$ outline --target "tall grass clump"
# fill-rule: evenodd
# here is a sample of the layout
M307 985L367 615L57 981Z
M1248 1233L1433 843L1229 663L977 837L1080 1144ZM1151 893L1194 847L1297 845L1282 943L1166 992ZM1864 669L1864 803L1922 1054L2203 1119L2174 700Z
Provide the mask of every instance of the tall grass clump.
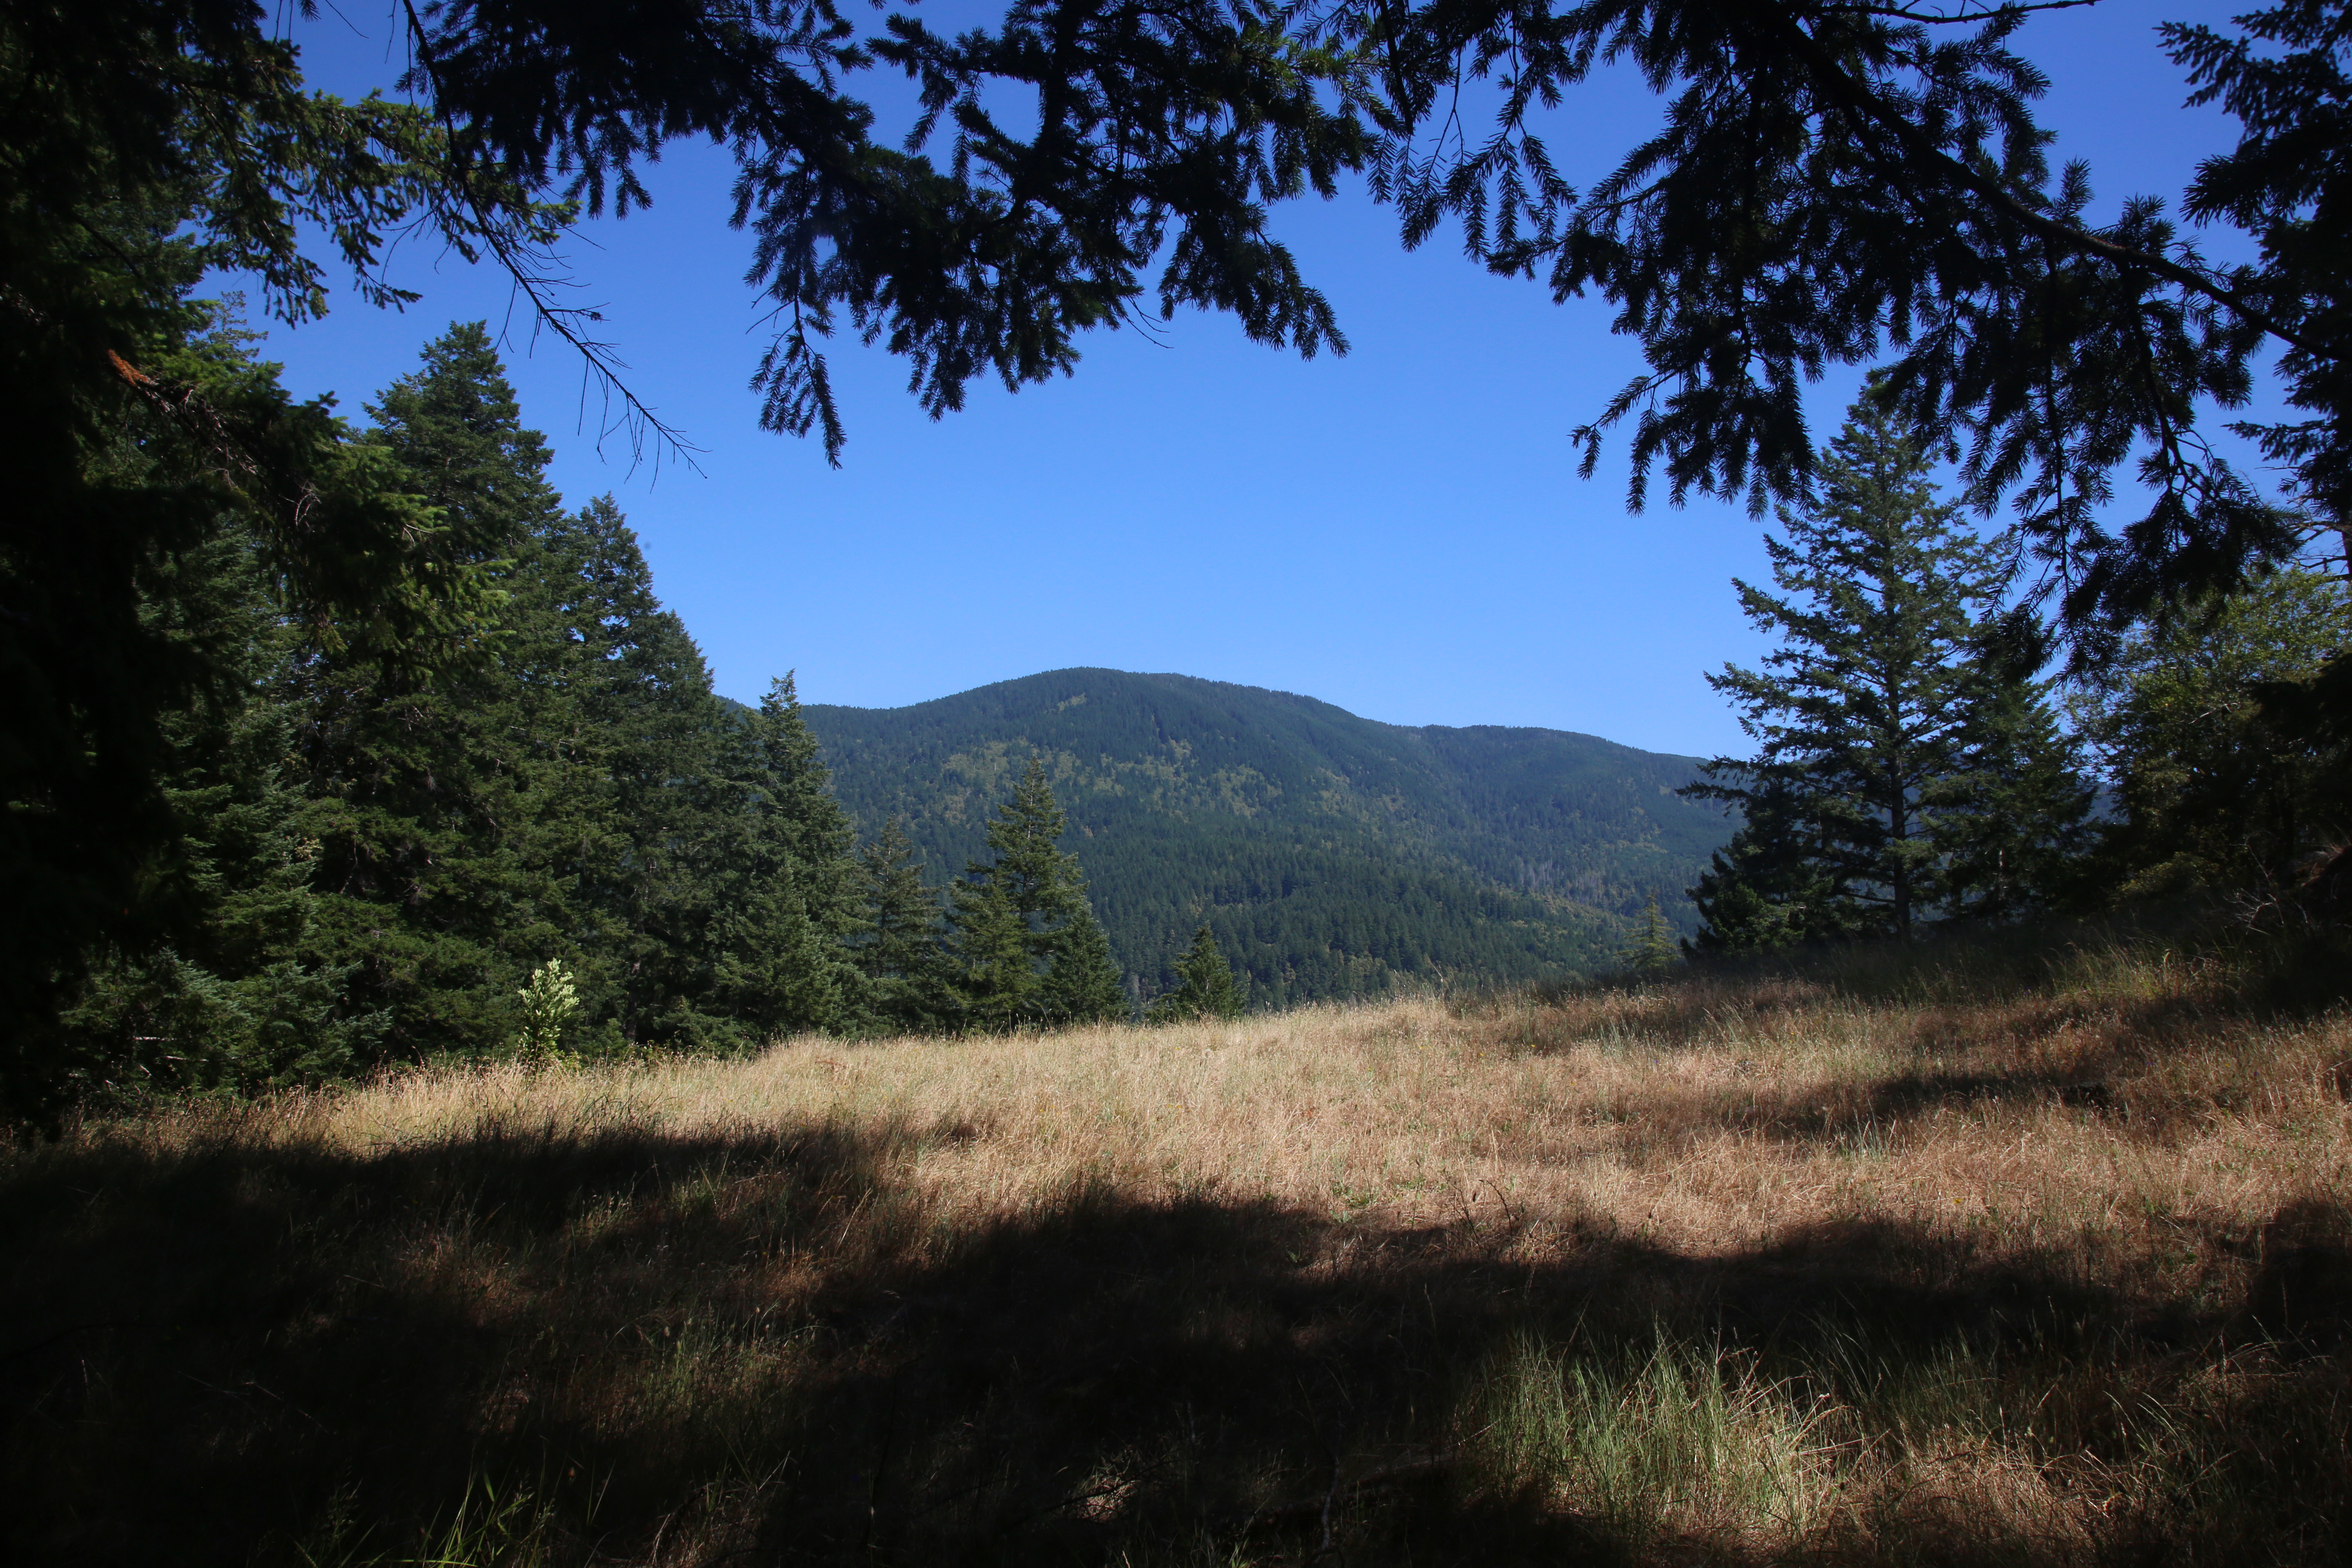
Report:
M1753 1353L1674 1341L1662 1331L1647 1345L1610 1349L1549 1345L1532 1333L1519 1332L1487 1375L1478 1438L1499 1483L1507 1489L1535 1488L1554 1503L1600 1522L1623 1543L1638 1548L1664 1537L1705 1536L1783 1542L1805 1538L1835 1504L1840 1491L1839 1445L1824 1436L1825 1410L1800 1386L1764 1375Z

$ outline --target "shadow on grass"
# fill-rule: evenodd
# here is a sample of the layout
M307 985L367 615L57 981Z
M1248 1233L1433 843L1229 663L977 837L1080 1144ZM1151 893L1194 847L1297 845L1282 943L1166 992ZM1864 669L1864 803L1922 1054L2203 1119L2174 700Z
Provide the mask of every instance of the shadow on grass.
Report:
M126 1144L30 1152L0 1192L1 1549L18 1563L635 1562L1113 1563L1265 1561L1486 1563L1663 1558L1672 1547L1583 1517L1474 1458L1480 1384L1507 1344L1532 1337L1605 1358L1656 1341L1750 1345L1788 1375L1880 1384L1969 1347L2016 1382L2021 1421L2044 1420L2043 1447L2118 1446L2114 1409L2178 1373L2183 1337L2226 1335L2231 1324L2170 1321L2163 1331L2064 1258L1980 1264L1942 1239L1892 1226L1824 1228L1761 1251L1701 1258L1594 1234L1535 1264L1506 1259L1508 1233L1463 1226L1390 1232L1214 1195L1143 1205L1100 1185L974 1234L940 1234L905 1181L906 1157L938 1130L873 1142L823 1126L722 1142L626 1128L583 1135L520 1125L371 1154L215 1146L161 1156ZM2274 1546L2341 1544L2347 1475L2342 1437L2281 1458L2225 1526ZM1952 1562L2072 1560L2071 1546L1978 1542L1932 1531L1919 1539L1843 1538L1832 1554ZM2297 1219L2312 1253L2280 1290L2336 1289L2341 1215ZM2081 1431L2069 1430L2024 1365L2063 1370ZM2154 1543L2126 1521L2108 1544L2118 1553Z
M1829 1145L1858 1153L1907 1135L1915 1124L1948 1110L1992 1110L2053 1107L2118 1121L2129 1121L2133 1107L2102 1078L2087 1077L2080 1068L2071 1071L1990 1073L1943 1072L1912 1073L1724 1109L1720 1114L1696 1119L1688 1132L1712 1134L1727 1128L1752 1131L1780 1142Z

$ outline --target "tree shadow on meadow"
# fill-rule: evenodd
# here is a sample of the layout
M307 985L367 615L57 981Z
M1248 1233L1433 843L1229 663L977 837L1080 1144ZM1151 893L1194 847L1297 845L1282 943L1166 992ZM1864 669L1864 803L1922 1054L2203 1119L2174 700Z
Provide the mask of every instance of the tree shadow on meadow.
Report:
M948 1126L866 1140L824 1125L721 1140L624 1127L586 1133L517 1124L374 1152L218 1144L163 1154L129 1142L27 1152L0 1191L3 1544L21 1563L764 1562L1524 1562L1674 1556L1475 1462L1481 1394L1513 1345L1540 1343L1606 1359L1659 1342L1749 1347L1783 1376L1885 1381L1974 1346L2028 1388L2027 1365L2069 1367L2092 1446L2135 1374L2231 1324L2164 1321L2057 1257L1980 1260L1904 1226L1831 1226L1756 1251L1697 1257L1600 1234L1562 1243L1532 1266L1507 1246L1524 1217L1402 1231L1209 1194L1147 1204L1097 1184L975 1232L947 1234L905 1179L911 1152L974 1131ZM2339 1538L2345 1454L2340 1439L2277 1471L2276 1517L2302 1541ZM2071 1560L2078 1552L1953 1538L1910 1555L1949 1562ZM2340 1215L2309 1218L2314 1263L2295 1289L2339 1289Z

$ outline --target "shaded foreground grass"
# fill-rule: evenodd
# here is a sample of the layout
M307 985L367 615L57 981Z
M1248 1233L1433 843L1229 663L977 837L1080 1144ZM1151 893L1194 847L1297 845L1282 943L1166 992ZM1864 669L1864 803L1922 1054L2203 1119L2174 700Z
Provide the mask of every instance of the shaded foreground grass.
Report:
M2347 1015L2265 1016L2232 1001L2220 971L2124 946L2014 971L1909 959L1901 973L1686 982L1651 990L1297 1012L1234 1024L980 1042L789 1043L757 1059L566 1073L433 1073L247 1107L174 1108L0 1154L0 1546L13 1562L295 1563L1868 1562L2340 1561L2352 1539L2352 1065Z

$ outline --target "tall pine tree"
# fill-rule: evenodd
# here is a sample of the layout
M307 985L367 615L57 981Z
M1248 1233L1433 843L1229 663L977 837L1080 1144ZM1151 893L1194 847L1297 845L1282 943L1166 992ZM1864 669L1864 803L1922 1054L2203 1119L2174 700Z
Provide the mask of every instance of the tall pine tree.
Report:
M734 732L726 776L736 791L734 825L708 828L701 842L714 894L709 952L717 979L716 1000L753 1044L789 1031L856 1029L870 1016L871 986L846 943L859 923L860 887L849 821L830 792L829 775L801 711L793 677L776 679L758 710L741 719Z
M577 842L576 853L551 842L549 870L569 877L572 927L580 948L583 1011L613 1040L684 1047L715 1043L733 1030L709 1005L713 988L711 843L745 807L721 776L727 719L701 655L678 617L660 605L635 535L608 496L552 521L542 534L541 591L552 596L551 619L567 651L562 698L573 713L585 791L561 820L560 834Z
M401 1054L494 1048L511 1034L512 997L529 966L565 947L564 879L527 853L526 836L561 814L554 805L574 793L558 738L576 728L569 716L550 710L564 689L560 670L547 670L537 687L517 682L506 664L545 650L516 647L510 626L499 654L429 678L367 658L345 639L320 638L293 665L289 686L299 709L298 750L305 767L320 915L312 951L318 963L352 967L354 1006L391 1014L390 1046ZM562 511L543 473L551 456L541 437L527 429L484 327L458 325L425 348L422 369L391 386L370 410L376 422L364 443L385 455L402 482L435 507L451 557L505 575Z
M88 1093L115 1083L164 1089L258 1089L330 1078L365 1061L385 1021L380 1014L353 1014L342 998L352 970L301 961L315 915L302 796L289 774L293 726L272 689L296 640L260 540L243 508L216 508L204 533L140 563L141 621L147 634L167 647L195 647L217 678L181 708L159 715L173 762L161 783L175 831L172 850L155 866L148 896L170 910L176 929L162 943L135 950L100 943L82 988L67 1009L55 1065L68 1071L70 1092ZM210 327L186 344L181 362L217 380L274 378L252 355L253 341L226 310L207 311ZM118 462L156 463L152 443L117 454Z
M2043 895L2089 805L2042 690L2000 630L2001 548L1961 531L1953 507L1937 500L1927 461L1896 430L1872 391L1855 405L1823 466L1816 499L1778 514L1787 538L1765 540L1778 595L1738 582L1740 603L1753 625L1781 638L1759 671L1729 667L1709 682L1730 696L1759 753L1704 763L1706 781L1685 791L1738 807L1744 824L1693 891L1705 919L1699 949L1761 947L1846 935L1912 936L1923 921L1957 914L2016 915Z
M842 945L856 915L850 833L787 680L751 715L729 710L685 626L660 603L637 539L609 497L568 512L545 480L546 444L526 428L484 329L460 325L426 349L425 368L385 393L370 437L506 592L497 637L484 658L428 682L320 647L296 666L319 854L320 963L354 966L352 1007L387 1011L400 1052L499 1050L512 1037L521 977L553 958L576 975L580 1013L572 1037L590 1051L629 1044L740 1049L788 1031L856 1026L866 985Z
M2052 683L2035 679L2042 654L2039 639L2002 619L1981 627L1973 653L1979 683L1958 734L1961 771L1935 794L1937 839L1945 856L1946 918L2011 921L2070 900L2083 880L2096 791L2081 763L2081 744L2063 729L2050 698Z
M855 959L868 982L871 1010L877 1025L915 1034L945 1026L953 1019L940 942L942 909L939 894L923 881L923 865L913 858L913 847L899 819L894 816L862 850L859 858L860 917L852 940Z
M1043 762L1034 756L986 835L993 860L970 864L965 877L951 886L947 947L950 979L962 1026L985 1032L1108 1018L1127 1012L1117 973L1087 900L1084 879L1074 856L1056 847L1067 817L1054 797Z
M225 679L163 718L173 761L159 782L173 832L148 882L170 917L169 939L92 950L45 1053L47 1096L109 1084L251 1088L333 1076L390 1055L502 1052L516 1037L523 978L555 962L578 985L567 1047L748 1047L791 1030L870 1027L869 983L845 946L861 916L852 837L788 678L749 714L718 700L693 639L658 599L636 538L609 498L567 512L545 479L546 444L527 428L484 329L461 324L427 347L420 370L386 390L358 447L449 563L494 585L487 627L460 616L431 634L470 641L463 658L391 658L371 624L324 624L288 616L266 543L237 508L216 509L208 531L142 563L145 627L152 641L194 648ZM224 377L268 375L229 333L200 350Z

